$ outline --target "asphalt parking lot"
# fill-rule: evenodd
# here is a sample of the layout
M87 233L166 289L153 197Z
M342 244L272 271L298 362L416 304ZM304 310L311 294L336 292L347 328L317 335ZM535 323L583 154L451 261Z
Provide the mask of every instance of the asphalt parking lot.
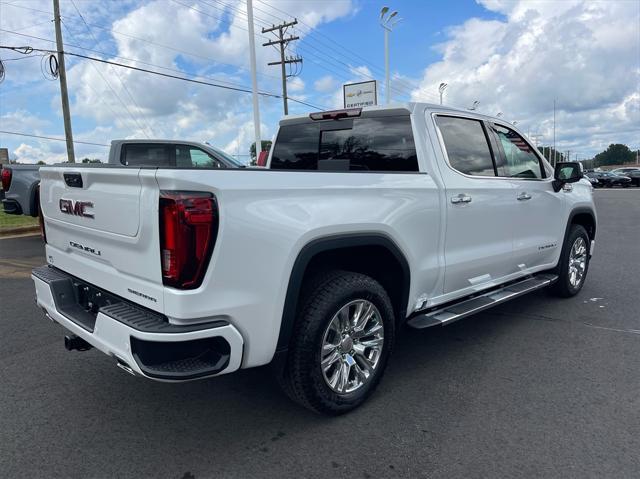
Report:
M405 332L400 338L386 375L375 395L360 409L342 418L323 418L291 403L280 391L266 368L248 370L211 380L176 385L155 383L126 375L102 352L67 352L63 345L63 330L46 320L34 303L30 268L45 262L39 237L0 239L0 477L136 477L189 479L215 477L343 477L347 478L426 477L612 477L638 477L640 469L640 189L595 191L599 222L596 250L584 289L577 297L561 301L541 291L441 329Z

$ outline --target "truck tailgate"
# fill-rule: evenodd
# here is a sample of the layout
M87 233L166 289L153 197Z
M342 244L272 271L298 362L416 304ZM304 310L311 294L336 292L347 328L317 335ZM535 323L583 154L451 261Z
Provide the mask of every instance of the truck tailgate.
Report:
M47 240L46 254L49 264L94 285L155 310L163 312L163 289L161 271L158 232L158 202L159 192L154 169L99 167L65 167L42 167L41 176L40 196Z

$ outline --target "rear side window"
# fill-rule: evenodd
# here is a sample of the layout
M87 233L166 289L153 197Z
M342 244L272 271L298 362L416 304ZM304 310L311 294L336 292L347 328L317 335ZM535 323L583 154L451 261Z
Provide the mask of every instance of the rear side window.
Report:
M496 176L492 155L484 128L480 121L466 118L443 116L436 116L436 123L442 136L451 167L464 174L475 176Z
M417 158L411 125L410 116L401 116L336 120L282 126L275 144L270 169L314 170L331 171L377 171L413 172L418 171Z
M121 159L121 163L127 166L171 166L171 163L168 150L165 145L139 144L126 144L122 146L124 150Z
M542 170L542 166L539 158L534 152L532 147L517 133L509 128L499 125L493 124L492 128L497 136L503 151L504 156L498 158L497 166L499 175L515 178L532 179L540 179L544 177Z

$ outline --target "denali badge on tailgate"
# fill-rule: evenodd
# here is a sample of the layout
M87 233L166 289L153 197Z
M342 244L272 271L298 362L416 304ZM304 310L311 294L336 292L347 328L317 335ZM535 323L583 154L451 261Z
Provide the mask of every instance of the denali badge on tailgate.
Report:
M59 199L59 207L61 212L66 214L80 216L88 218L94 218L93 214L86 211L87 208L93 208L93 203L89 201L76 201L65 199Z

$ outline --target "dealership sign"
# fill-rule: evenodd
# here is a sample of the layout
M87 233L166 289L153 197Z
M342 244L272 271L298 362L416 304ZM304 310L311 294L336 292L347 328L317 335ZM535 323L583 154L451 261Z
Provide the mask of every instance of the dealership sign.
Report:
M344 84L343 87L344 107L349 108L377 105L377 85L375 80L349 84Z

